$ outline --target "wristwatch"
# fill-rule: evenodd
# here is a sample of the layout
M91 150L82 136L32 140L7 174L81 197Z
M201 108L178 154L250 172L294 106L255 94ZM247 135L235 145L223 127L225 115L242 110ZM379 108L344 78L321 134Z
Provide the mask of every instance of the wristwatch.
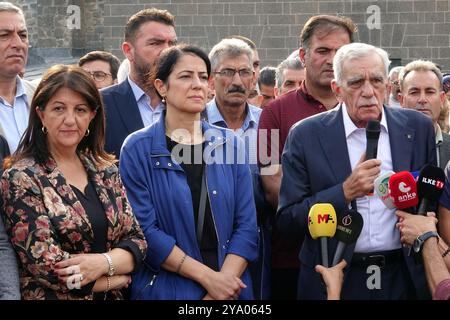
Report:
M435 237L439 239L439 236L437 232L435 231L429 231L419 236L414 240L413 245L414 252L418 253L420 252L425 241L431 237Z

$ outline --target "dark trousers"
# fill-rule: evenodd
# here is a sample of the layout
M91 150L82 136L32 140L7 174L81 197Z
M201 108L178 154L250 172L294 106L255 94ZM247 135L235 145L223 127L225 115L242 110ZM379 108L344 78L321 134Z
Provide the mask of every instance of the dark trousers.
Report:
M271 255L270 254L270 231L264 226L260 226L262 227L258 227L258 258L256 261L249 263L249 269L252 280L253 289L254 295L254 300L265 300L270 299L270 281L271 277L270 262Z
M272 290L271 299L276 300L293 300L297 299L297 281L299 272L299 268L272 268L272 282L271 286Z
M407 300L416 299L416 292L401 249L392 251L366 254L354 254L349 270L344 279L343 289L341 295L341 299L352 300ZM377 282L373 280L379 275L379 288L373 287ZM375 271L375 269L379 269L379 273Z

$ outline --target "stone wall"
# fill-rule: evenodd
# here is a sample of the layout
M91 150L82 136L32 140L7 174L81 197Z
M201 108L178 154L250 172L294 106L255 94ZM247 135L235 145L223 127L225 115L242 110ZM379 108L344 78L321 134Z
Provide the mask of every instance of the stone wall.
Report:
M162 9L166 9L176 16L177 32L180 41L196 44L208 50L223 37L232 34L241 34L250 38L256 42L263 65L278 63L299 45L298 40L299 31L304 23L311 16L322 13L345 15L353 19L359 28L358 40L382 47L388 51L395 62L404 64L418 58L430 59L441 65L444 70L450 71L450 0L316 0L312 1L300 0L295 1L283 0L160 0L154 1L136 0L19 0L14 2L23 6L26 13L30 30L32 45L37 48L68 50L73 54L93 49L102 49L111 51L123 59L120 47L123 40L124 26L129 16L141 9L154 6ZM66 9L69 4L78 5L81 10L81 28L77 30L69 30L66 25L67 14Z

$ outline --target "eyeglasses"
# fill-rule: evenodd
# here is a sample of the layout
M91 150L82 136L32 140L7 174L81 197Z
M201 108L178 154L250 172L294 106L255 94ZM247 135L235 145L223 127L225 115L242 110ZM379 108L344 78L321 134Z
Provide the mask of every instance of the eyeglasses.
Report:
M93 72L88 72L94 80L100 82L105 80L107 76L111 76L113 75L100 71L95 71Z
M253 76L254 72L253 70L247 69L235 70L237 69L223 69L223 70L215 72L212 73L228 78L233 78L236 73L238 73L242 80L243 79L248 79L248 78Z

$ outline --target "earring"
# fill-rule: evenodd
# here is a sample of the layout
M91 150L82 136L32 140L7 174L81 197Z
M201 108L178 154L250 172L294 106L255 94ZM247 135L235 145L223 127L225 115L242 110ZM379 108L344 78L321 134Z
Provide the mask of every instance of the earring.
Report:
M86 137L90 134L90 132L89 127L86 131L85 135L83 136Z
M162 96L162 99L161 101L164 105L166 103L165 96Z
M42 126L41 129L41 130L45 136L48 132L48 131L46 127Z

